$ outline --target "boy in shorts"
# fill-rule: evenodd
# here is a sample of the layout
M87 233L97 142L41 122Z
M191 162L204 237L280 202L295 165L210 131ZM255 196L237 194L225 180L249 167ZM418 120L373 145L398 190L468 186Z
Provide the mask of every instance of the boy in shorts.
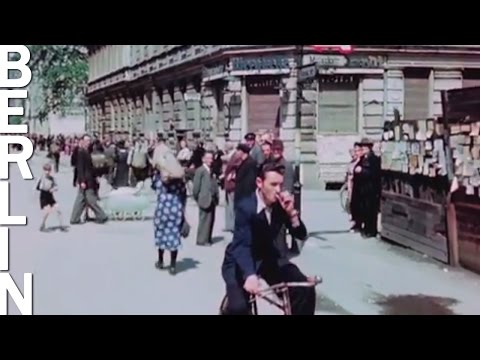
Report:
M40 229L41 232L48 232L46 225L47 220L50 215L55 212L57 214L60 225L60 230L66 233L67 229L63 224L62 215L57 203L55 199L53 194L58 190L57 185L54 178L52 174L52 164L47 164L42 167L44 172L37 185L37 189L40 193L40 206L43 213L43 218L42 223Z

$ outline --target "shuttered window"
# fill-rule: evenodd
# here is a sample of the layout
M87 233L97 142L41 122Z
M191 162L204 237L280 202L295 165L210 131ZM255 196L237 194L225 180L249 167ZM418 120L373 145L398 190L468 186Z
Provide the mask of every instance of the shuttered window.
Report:
M471 70L465 70L463 76L463 88L480 87L480 70L478 69L473 69Z
M321 79L319 86L318 111L318 129L320 133L358 133L358 83L357 79L349 78L332 79L334 78Z
M266 77L258 79L253 78L248 84L248 100L249 122L249 132L256 133L269 130L269 131L278 130L278 126L281 122L279 120L281 105L281 100L278 89L281 79L279 78L273 78Z
M429 81L431 70L419 68L420 69L405 69L404 72L405 83L404 81L405 93L404 118L406 120L414 120L427 119L429 116L429 104L430 98L429 93L430 81Z

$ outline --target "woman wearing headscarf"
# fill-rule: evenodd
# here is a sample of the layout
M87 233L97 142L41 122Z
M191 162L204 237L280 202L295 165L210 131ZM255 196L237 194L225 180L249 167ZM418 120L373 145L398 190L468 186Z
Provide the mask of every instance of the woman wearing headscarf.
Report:
M171 257L171 261L169 269L171 275L175 275L177 262L178 252L181 247L182 227L184 223L184 216L187 198L184 177L184 171L173 153L163 141L160 140L154 152L152 162L155 169L152 181L152 188L156 191L157 199L157 203L154 215L155 242L158 249L158 260L155 266L160 270L166 269L164 261L164 255L165 251L170 252Z

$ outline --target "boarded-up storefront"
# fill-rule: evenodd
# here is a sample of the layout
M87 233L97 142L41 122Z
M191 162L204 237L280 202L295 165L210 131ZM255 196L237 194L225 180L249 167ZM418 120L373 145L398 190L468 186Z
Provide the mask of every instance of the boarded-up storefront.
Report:
M350 150L354 144L361 137L358 135L359 129L359 77L351 75L336 75L334 76L322 76L318 79L317 122L318 137L317 146L317 152L320 180L326 184L330 184L343 183L348 165L351 161Z
M469 87L475 82L465 79L464 84L467 88L444 92L443 96L446 124L448 128L452 169L451 178L454 185L450 207L449 226L454 245L456 265L460 265L475 272L480 273L480 136L480 87Z
M255 133L268 130L271 131L273 130L278 137L281 124L281 99L279 94L279 90L281 82L281 77L275 77L263 76L261 77L250 77L247 81L249 126L248 131Z
M413 68L404 70L404 92L405 96L404 115L404 119L410 120L421 119L425 119L429 117L430 89L430 84L429 80L431 72L431 69Z
M318 113L318 129L321 134L354 134L358 132L358 116L359 112L358 93L358 78L354 76L339 76L334 76L320 77L319 82Z

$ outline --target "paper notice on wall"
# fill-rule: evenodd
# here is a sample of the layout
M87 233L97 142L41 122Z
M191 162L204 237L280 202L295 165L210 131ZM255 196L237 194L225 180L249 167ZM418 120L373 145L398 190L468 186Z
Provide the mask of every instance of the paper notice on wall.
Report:
M350 163L351 159L350 151L353 149L355 143L360 141L360 137L355 135L339 136L334 135L330 136L318 136L317 147L317 152L318 162L321 164L346 164Z

